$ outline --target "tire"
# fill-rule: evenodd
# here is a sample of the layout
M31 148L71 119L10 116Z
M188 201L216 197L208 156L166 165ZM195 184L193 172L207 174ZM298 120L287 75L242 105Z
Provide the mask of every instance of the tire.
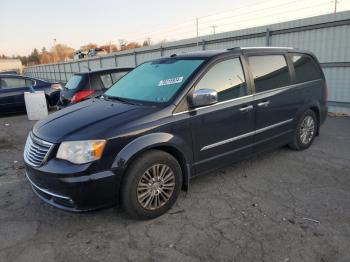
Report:
M169 210L175 202L181 190L182 182L182 173L180 165L172 155L160 150L151 150L144 153L135 159L127 170L121 188L121 203L124 209L132 218L139 219L151 219L160 216ZM161 177L163 179L157 179Z
M48 97L46 97L46 103L48 112L50 112L51 106L50 107L50 102Z
M296 129L295 129L292 142L289 145L290 148L300 151L300 150L304 150L310 147L314 140L317 132L318 125L318 121L314 111L310 109L308 109L300 118L297 125Z

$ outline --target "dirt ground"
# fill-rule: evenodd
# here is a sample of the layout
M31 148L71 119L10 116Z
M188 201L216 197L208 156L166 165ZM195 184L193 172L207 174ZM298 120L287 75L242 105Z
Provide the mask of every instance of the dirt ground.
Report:
M70 213L59 210L44 203L34 195L24 175L22 152L27 133L34 123L27 120L25 116L0 117L0 261L180 261L267 261L295 262L316 261L325 262L350 261L350 118L329 118L321 130L321 134L310 149L302 152L296 152L284 147L232 165L211 174L193 179L189 193L183 192L175 205L167 214L150 221L133 221L118 207L87 213Z

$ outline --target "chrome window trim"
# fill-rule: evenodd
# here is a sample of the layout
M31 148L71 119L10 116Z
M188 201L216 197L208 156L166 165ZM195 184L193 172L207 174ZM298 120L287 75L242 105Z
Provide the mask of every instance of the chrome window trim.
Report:
M320 79L316 79L300 83L290 85L274 89L268 90L262 92L254 93L249 95L236 98L216 103L216 104L206 106L195 108L191 110L188 110L172 114L173 116L180 115L185 113L194 112L198 110L204 109L210 107L227 103L251 97L255 97L268 94L274 95L280 92L286 91L290 89L296 88L304 84L306 84L322 80L322 78L318 78Z
M195 108L191 110L181 111L183 112L174 113L172 114L173 116L182 114L196 111L207 108L212 107L219 105L225 104L231 102L236 101L247 98L255 96L252 94L250 95L244 96L223 101L216 103L212 105L204 106Z
M288 123L293 121L294 119L292 118L287 120L259 129L254 131L253 131L237 136L224 140L211 144L205 146L200 149L200 151L208 150L209 149L222 145L238 140L244 138L248 137L252 135L258 134L271 129Z
M57 194L51 192L36 185L29 177L27 173L26 172L26 177L33 187L37 188L36 189L41 191L51 196L58 198L69 200L71 200L71 198Z

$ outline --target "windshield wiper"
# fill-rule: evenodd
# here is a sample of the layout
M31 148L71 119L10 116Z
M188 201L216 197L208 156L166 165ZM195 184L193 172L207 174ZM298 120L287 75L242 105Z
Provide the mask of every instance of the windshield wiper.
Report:
M121 98L119 97L110 96L103 94L105 95L103 95L100 97L106 100L115 100L119 101L123 103L132 104L134 105L136 103L132 103L130 100Z

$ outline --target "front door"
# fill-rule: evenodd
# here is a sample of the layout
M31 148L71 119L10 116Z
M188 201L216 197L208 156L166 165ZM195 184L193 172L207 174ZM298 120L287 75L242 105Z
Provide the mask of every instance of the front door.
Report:
M203 89L213 89L217 91L218 95L218 103L210 106L198 108L191 112L191 127L194 157L194 165L196 174L208 171L219 166L232 162L249 153L252 152L254 121L254 112L252 96L249 94L240 58L235 57L224 60L216 61L203 76L194 86L194 90Z

